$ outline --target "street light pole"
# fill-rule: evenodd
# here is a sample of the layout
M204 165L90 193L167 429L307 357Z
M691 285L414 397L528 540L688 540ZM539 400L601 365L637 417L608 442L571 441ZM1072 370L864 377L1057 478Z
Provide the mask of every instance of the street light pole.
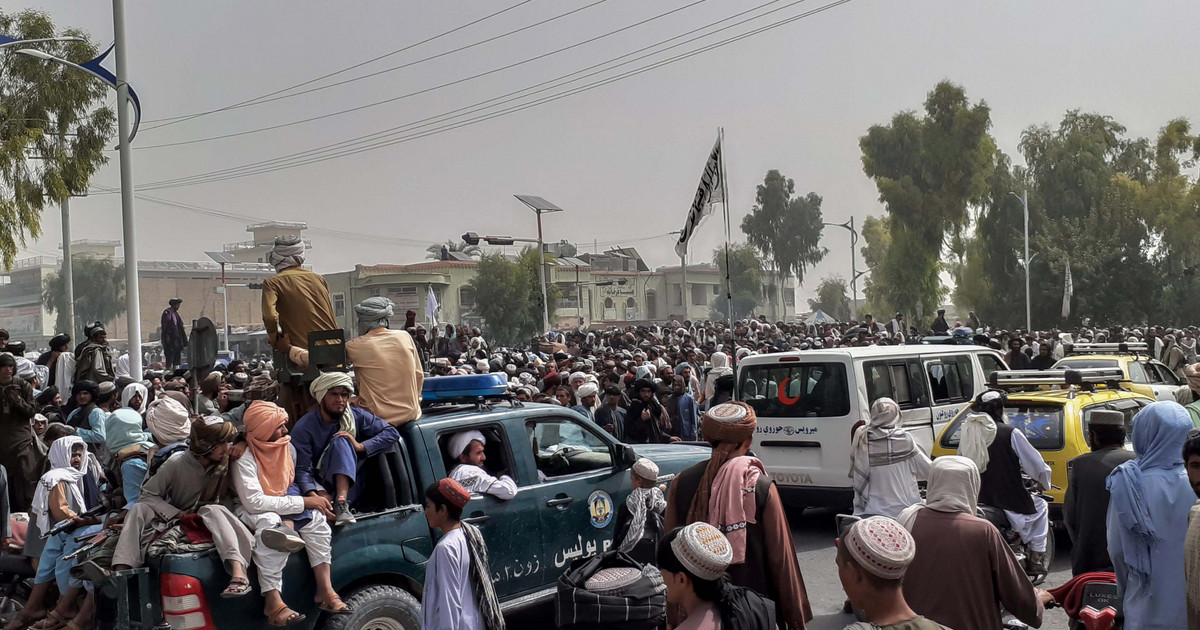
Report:
M141 380L142 374L140 299L134 213L134 185L132 173L132 154L130 144L129 92L124 9L124 0L113 0L114 36L118 114L123 247L126 270L126 293L130 376L135 380Z
M73 265L71 244L69 195L62 200L60 207L61 211L63 261L63 277L66 294L66 310L65 314L67 327L66 333L75 339L74 295L73 286Z
M857 280L860 274L857 273L856 264L856 247L858 238L858 234L855 228L854 218L853 216L845 223L840 224L830 223L823 223L824 226L840 227L849 231L851 236L851 300L851 320L856 319L857 315Z
M1023 206L1024 238L1024 258L1023 263L1025 274L1026 312L1027 318L1026 327L1027 332L1032 330L1031 323L1031 314L1030 267L1031 260L1029 250L1029 225L1028 192L1027 188L1023 191L1023 195L1019 196L1014 192L1009 193L1020 200Z

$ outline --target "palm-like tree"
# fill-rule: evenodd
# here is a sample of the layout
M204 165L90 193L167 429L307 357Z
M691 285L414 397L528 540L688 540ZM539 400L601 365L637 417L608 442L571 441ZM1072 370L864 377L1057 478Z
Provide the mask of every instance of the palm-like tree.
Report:
M469 244L464 241L457 241L448 240L444 243L437 243L430 245L427 249L427 259L441 260L443 248L448 252L461 252L473 258L481 258L483 251L478 245Z

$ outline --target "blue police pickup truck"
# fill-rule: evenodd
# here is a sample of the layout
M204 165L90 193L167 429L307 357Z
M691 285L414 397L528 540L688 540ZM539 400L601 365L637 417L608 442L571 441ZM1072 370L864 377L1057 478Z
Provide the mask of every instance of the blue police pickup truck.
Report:
M304 552L293 554L285 570L285 602L308 618L296 628L416 630L421 627L420 603L426 565L438 535L429 528L422 511L423 488L448 474L455 464L447 455L449 437L462 430L479 430L487 437L486 468L507 471L518 483L517 497L507 501L476 494L463 511L463 519L479 527L488 545L495 588L506 612L551 600L559 576L574 559L602 553L613 545L616 509L632 489L628 470L639 456L656 461L664 484L685 468L709 457L708 448L684 445L625 445L576 412L553 405L520 403L494 394L503 390L503 376L494 375L495 382L477 376L427 378L425 396L423 417L402 427L399 446L370 460L365 499L354 524L334 530L332 574L333 584L355 613L333 617L319 612L312 600L316 589ZM149 559L148 572L98 584L98 622L99 628L200 630L268 628L253 572L254 595L238 599L222 599L219 594L229 580L213 550L160 557ZM476 379L449 397L445 393L446 379Z

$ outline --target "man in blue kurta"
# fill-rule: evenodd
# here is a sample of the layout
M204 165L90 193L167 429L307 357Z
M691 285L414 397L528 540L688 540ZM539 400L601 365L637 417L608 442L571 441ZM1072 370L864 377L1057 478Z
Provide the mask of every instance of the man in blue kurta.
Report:
M1176 402L1155 402L1145 408L1134 417L1132 441L1137 458L1120 465L1107 478L1107 487L1111 496L1106 522L1109 554L1113 562L1119 591L1123 597L1124 630L1167 630L1187 627L1183 548L1190 509L1196 501L1183 465L1183 445L1193 425L1186 410Z
M360 408L351 406L348 401L354 390L352 379L346 373L332 372L322 374L310 384L310 392L319 405L298 420L292 431L292 443L296 451L295 481L304 496L320 495L330 499L334 506L335 524L339 526L357 522L349 507L362 495L362 486L356 482L365 459L399 443L399 432L382 419Z

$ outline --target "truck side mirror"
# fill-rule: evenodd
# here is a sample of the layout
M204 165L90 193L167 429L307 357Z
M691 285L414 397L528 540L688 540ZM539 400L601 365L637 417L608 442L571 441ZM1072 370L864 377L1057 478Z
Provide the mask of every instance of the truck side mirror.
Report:
M637 460L638 456L632 446L621 443L614 444L615 466L615 470L621 471L630 469Z

